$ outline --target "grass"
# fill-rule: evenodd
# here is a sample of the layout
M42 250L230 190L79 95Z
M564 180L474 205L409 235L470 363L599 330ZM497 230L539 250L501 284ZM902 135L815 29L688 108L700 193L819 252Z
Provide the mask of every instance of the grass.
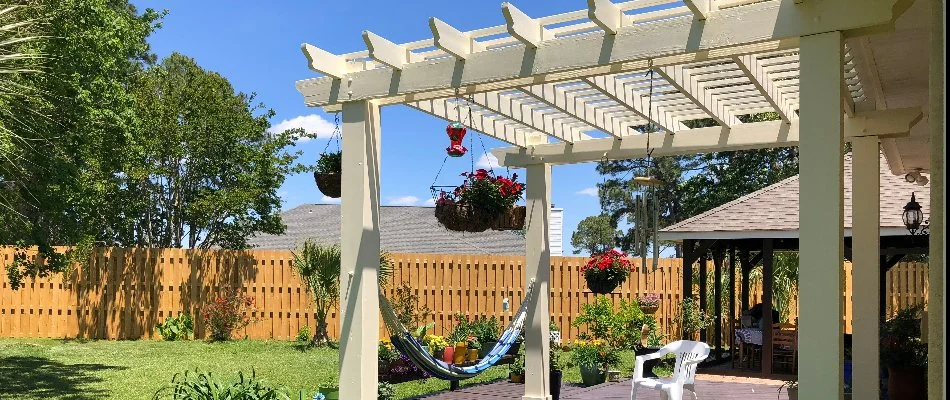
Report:
M63 399L74 400L108 398L115 399L149 399L161 387L168 384L175 374L196 368L213 373L221 379L229 381L235 379L238 371L252 372L273 384L283 386L296 394L302 391L308 400L322 383L337 376L338 351L331 348L319 348L303 351L296 349L292 341L237 341L221 343L198 341L167 342L159 341L91 341L40 339L0 339L0 399ZM449 389L449 383L436 378L396 384L398 397L405 398ZM507 376L507 366L496 366L474 378L461 382L465 386L502 379ZM634 356L632 352L624 352L619 370L626 376L632 372ZM578 368L564 367L564 382L581 382ZM569 354L565 353L561 358L566 362Z

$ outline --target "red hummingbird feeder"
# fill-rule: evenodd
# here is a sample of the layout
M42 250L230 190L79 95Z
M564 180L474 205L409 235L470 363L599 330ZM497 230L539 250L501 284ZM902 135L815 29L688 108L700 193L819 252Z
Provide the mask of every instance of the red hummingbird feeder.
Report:
M467 153L468 149L461 144L468 130L459 122L449 124L446 128L446 131L451 143L446 149L447 154L452 157L461 157Z

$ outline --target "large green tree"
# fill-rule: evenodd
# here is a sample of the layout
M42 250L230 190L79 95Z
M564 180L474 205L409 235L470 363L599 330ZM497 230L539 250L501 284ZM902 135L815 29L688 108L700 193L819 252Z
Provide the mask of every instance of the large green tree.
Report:
M278 234L285 228L280 219L280 199L277 192L287 174L304 170L303 166L293 164L299 153L287 152L300 132L268 133L269 119L274 112L254 103L254 96L236 92L227 79L216 73L203 69L192 59L176 53L146 71L136 83L136 109L142 122L128 165L122 176L125 217L121 224L114 227L112 240L123 245L131 244L154 247L210 247L241 248L247 246L247 239L255 232Z
M637 188L633 178L640 176L658 177L663 183L657 189L659 209L659 226L664 227L701 213L792 176L798 173L798 148L777 148L744 151L716 152L687 156L661 157L652 159L612 160L603 161L597 167L598 172L604 176L604 182L598 185L602 212L611 216L612 228L633 223L628 218L635 210L634 199ZM629 227L620 237L620 248L626 251L634 249L634 225ZM750 123L777 119L777 115L772 112L738 117L743 123ZM716 125L711 119L687 121L688 127L695 128ZM579 238L580 241L589 241L593 238ZM680 256L680 249L676 247L676 255Z
M583 251L593 254L602 253L614 248L617 232L610 215L602 214L588 217L580 221L576 230L572 235L571 242L574 254L579 254Z

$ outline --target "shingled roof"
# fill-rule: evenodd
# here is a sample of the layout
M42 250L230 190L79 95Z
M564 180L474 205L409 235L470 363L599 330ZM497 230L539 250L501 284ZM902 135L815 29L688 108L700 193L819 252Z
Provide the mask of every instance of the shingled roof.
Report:
M525 250L525 239L518 234L508 231L488 231L477 233L464 233L445 230L435 219L433 207L384 206L380 208L380 233L381 249L398 253L437 253L511 255L523 255ZM281 214L283 221L288 227L283 235L260 234L250 240L251 245L258 248L277 249L292 249L307 239L312 238L321 243L340 243L341 218L339 205L319 204L305 204L286 211Z
M658 237L662 240L703 239L778 238L797 238L799 229L799 175L782 181L661 230ZM880 174L880 216L882 236L898 236L908 234L901 219L904 205L909 201L911 192L914 192L925 216L929 216L929 185L923 186L906 182L902 176L893 175L887 168L887 164L882 155ZM851 235L852 219L851 201L852 195L852 165L850 153L844 160L844 225L846 237Z

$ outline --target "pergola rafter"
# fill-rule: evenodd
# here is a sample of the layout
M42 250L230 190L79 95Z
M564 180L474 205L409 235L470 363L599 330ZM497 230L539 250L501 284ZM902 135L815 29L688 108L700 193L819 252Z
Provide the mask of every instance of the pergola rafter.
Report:
M841 309L819 305L841 300L835 289L840 271L822 266L841 262L838 241L843 213L827 204L841 204L840 187L842 141L859 141L862 156L877 159L877 139L906 135L922 117L921 108L885 109L880 82L867 82L875 73L861 70L874 62L861 57L867 49L849 50L844 44L862 35L894 29L895 22L914 0L632 0L628 1L588 0L588 9L546 17L534 18L508 2L501 5L504 24L464 32L435 17L428 21L434 38L399 44L367 31L362 34L368 50L335 55L306 44L302 47L312 69L326 76L296 82L306 105L344 111L344 132L359 138L343 142L343 204L357 205L342 211L345 225L342 269L350 272L355 291L341 289L342 325L363 333L341 340L341 358L341 380L359 384L342 387L344 396L355 398L373 397L375 369L358 361L375 355L377 330L360 326L379 312L365 298L378 295L371 257L377 257L379 232L371 217L379 205L379 106L401 103L448 121L461 121L472 129L515 146L492 151L502 165L527 168L527 207L525 276L539 293L549 293L549 255L546 244L552 165L594 161L788 146L800 146L802 193L814 198L801 207L802 248L811 258L803 259L802 276L824 284L802 287L802 296L810 301L809 313L803 313L801 338L816 346L801 355L803 397L814 398L841 392L840 357L821 358L842 353L839 343L821 330L840 329ZM527 322L525 368L547 371L548 296L537 296ZM546 381L527 379L524 399L547 399ZM778 113L778 120L755 123L743 117L764 112ZM691 121L712 118L719 126L690 129ZM640 128L650 123L659 128L648 134ZM874 183L862 182L870 194ZM807 110L799 117L800 103Z

